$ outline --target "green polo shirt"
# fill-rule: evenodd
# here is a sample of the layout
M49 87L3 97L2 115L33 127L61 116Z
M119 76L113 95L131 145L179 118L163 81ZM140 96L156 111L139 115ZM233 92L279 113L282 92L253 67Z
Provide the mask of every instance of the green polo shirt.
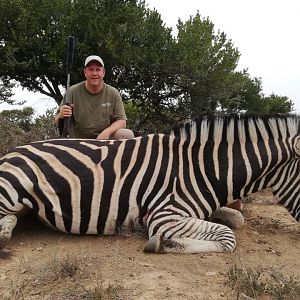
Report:
M103 130L111 125L115 120L127 120L121 97L117 89L103 82L103 87L99 94L92 94L86 89L84 81L70 87L68 91L65 95L61 105L64 103L70 103L74 104L73 111L73 132L70 137L81 138L96 138Z

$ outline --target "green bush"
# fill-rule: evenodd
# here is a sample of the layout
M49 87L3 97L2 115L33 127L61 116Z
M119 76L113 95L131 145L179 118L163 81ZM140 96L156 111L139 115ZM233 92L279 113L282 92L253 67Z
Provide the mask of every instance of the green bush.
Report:
M58 138L57 130L53 122L55 111L53 110L48 110L45 114L35 119L30 125L30 129L27 131L18 126L18 122L14 122L8 118L0 114L0 157L6 154L18 146L30 143L35 141L56 138Z

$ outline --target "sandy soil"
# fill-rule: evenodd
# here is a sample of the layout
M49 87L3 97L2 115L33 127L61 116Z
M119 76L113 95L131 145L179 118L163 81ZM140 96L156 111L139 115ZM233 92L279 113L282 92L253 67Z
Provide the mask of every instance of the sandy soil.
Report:
M146 243L145 238L137 235L107 237L85 236L72 236L52 231L36 221L26 218L18 224L9 246L12 251L11 257L4 259L0 259L0 299L150 299L247 299L240 292L226 284L228 280L228 271L236 264L252 268L274 268L285 275L300 279L300 226L288 213L284 208L274 205L272 195L265 193L249 197L244 206L245 226L241 229L235 230L238 244L235 253L228 253L181 255L166 255L146 254L142 251ZM263 297L262 299L274 299L271 297Z

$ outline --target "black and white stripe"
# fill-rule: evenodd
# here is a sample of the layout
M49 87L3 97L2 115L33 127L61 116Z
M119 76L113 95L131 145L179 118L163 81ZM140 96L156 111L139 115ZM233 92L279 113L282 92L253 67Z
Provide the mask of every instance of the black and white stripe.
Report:
M63 139L43 141L19 147L0 160L0 215L11 215L21 210L23 206L28 206L43 220L50 226L64 232L79 234L113 234L127 227L146 225L150 240L145 251L158 252L179 252L232 251L235 247L235 237L228 227L206 221L215 211L250 193L270 187L280 203L284 205L299 222L300 216L300 208L299 192L300 186L299 159L300 153L299 116L281 117L268 117L228 116L226 117L205 117L180 125L167 134L148 135L128 140L114 141L104 141L73 139ZM237 212L228 212L231 218Z

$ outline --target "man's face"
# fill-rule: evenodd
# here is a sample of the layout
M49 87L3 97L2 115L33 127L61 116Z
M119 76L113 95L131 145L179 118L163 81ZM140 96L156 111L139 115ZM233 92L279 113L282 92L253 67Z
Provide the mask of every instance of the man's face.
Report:
M84 69L84 74L86 79L88 83L95 86L100 85L103 79L105 74L105 70L101 65L100 63L91 61Z

